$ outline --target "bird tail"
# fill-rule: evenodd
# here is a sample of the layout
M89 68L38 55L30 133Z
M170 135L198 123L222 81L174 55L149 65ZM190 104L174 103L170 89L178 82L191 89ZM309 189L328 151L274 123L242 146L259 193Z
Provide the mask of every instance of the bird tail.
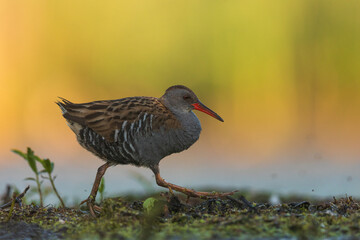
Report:
M62 109L62 114L65 119L69 122L75 122L80 124L83 125L85 124L85 120L82 111L83 109L87 107L82 104L75 104L63 98L59 97L61 101L54 102L60 107L61 111Z
M67 113L68 112L66 108L66 105L71 104L72 104L71 102L61 97L58 97L62 100L60 101L56 101L55 103L59 106L61 110L63 115Z

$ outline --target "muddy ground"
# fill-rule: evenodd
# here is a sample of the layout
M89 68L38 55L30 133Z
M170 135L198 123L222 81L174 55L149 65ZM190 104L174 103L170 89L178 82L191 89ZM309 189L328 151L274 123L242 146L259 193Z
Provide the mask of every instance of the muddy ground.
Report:
M297 197L281 197L281 204L272 205L268 203L269 195L265 194L256 194L258 195L240 193L229 198L204 200L191 198L189 202L181 195L174 196L167 193L162 193L149 197L108 198L101 203L102 211L97 218L92 218L85 207L57 208L51 206L40 207L35 204L23 204L21 208L17 205L9 218L10 208L0 209L0 239L175 239L286 239L360 239L360 202L349 197L336 199L312 199Z

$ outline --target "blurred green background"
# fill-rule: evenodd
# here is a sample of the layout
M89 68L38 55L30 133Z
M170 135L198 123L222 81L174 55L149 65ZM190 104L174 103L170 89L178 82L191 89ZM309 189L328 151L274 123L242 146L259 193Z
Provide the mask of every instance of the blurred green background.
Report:
M350 169L360 169L360 32L360 2L356 0L305 0L185 1L26 1L0 0L0 105L1 111L0 134L0 166L4 180L25 164L10 153L11 148L23 149L30 145L40 156L49 157L65 172L76 166L87 169L88 178L92 180L96 167L102 163L79 146L54 103L59 95L75 102L83 102L132 96L161 96L170 85L183 84L194 90L202 101L224 118L225 122L221 123L201 113L197 113L203 125L202 135L198 143L185 153L172 156L162 172L170 171L168 178L182 181L186 174L193 176L192 182L210 178L206 173L221 168L224 175L235 176L244 168L250 175L252 170L274 165L285 166L280 172L298 168L296 164L303 162L302 172L308 163L319 162L320 172L332 172L325 167L330 166L346 178ZM224 186L235 181L230 178L209 182ZM275 170L266 177L281 174ZM341 173L337 165L345 166ZM175 172L184 166L184 172ZM260 180L257 186L264 188ZM235 186L243 186L240 181Z

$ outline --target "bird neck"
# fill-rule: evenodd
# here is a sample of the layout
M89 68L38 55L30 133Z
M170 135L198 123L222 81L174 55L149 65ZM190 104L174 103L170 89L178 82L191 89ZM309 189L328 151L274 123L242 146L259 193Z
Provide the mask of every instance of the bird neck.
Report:
M181 115L186 114L191 111L189 110L191 109L187 109L187 107L180 104L172 98L164 95L158 100L169 110L176 115Z
M190 131L199 132L200 134L201 128L200 122L197 117L191 110L178 108L173 105L169 99L163 96L159 100L164 106L176 116L177 120L181 123L182 127L182 129L186 131L186 130Z

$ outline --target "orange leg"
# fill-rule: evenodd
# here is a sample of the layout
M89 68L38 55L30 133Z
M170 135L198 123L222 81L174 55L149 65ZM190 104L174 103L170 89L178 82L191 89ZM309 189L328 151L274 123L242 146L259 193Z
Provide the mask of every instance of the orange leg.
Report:
M99 212L102 209L98 206L94 205L94 204L98 190L101 180L105 173L108 167L110 167L112 164L108 162L98 168L96 176L92 189L91 193L88 198L80 203L80 205L86 202L88 207L89 207L90 213L93 217L96 217L95 210Z
M186 188L170 183L167 182L161 177L158 169L155 169L155 171L153 170L155 174L156 182L159 186L167 188L183 193L189 197L202 198L214 198L225 197L231 195L233 195L236 191L224 193L200 192L194 191L196 190Z

